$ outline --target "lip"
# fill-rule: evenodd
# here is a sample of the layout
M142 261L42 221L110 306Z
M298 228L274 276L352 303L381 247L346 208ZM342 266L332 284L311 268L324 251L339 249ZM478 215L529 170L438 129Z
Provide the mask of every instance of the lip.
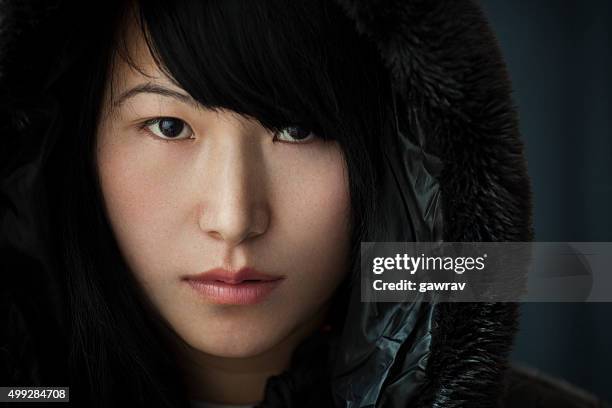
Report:
M200 274L186 276L184 279L190 286L209 301L216 304L225 304L246 305L259 303L266 299L280 283L284 280L284 276L277 276L266 274L249 267L245 267L236 271L232 271L221 268L215 268Z

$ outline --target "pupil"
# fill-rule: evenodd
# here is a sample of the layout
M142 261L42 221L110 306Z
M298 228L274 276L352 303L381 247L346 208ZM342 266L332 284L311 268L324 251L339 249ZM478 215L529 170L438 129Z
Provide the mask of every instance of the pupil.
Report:
M172 118L169 118L160 120L159 124L159 128L162 134L167 137L174 137L180 134L184 127L183 122Z

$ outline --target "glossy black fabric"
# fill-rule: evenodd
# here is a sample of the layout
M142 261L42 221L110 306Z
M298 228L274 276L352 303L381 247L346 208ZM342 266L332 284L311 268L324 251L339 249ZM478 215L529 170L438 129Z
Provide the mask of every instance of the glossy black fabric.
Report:
M509 80L495 40L477 4L471 0L339 1L341 6L354 21L357 30L376 44L393 80L396 111L396 137L384 142L385 162L379 201L384 217L370 241L528 241L532 239L531 195ZM330 331L316 332L297 349L290 369L268 381L262 407L489 407L500 406L506 389L507 359L517 327L517 304L361 303L358 269L354 269L348 289L342 324ZM7 56L2 61L2 145L10 147L2 153L2 253L8 284L2 286L2 324L7 330L1 351L2 379L12 383L49 385L54 369L63 365L56 351L66 344L45 342L45 333L66 329L61 315L63 286L55 281L44 240L54 237L45 227L45 201L40 184L40 164L53 146L51 129L56 125L56 101L45 91L62 65L20 67L24 62L41 61L39 52L68 66L70 53L53 57L54 50L36 50L36 34L53 31L53 18L42 18L53 10L38 3L6 3L2 6L5 16L2 43ZM31 136L21 147L20 154L12 157L11 134ZM31 280L46 282L33 292L26 291ZM51 26L45 31L36 28L38 23ZM69 27L57 27L58 37Z

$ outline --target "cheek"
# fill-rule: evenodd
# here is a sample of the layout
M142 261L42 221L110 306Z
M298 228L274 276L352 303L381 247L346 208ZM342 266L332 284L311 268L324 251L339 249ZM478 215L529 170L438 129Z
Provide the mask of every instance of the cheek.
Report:
M284 171L277 174L285 174L284 182L278 181L278 185L282 186L282 191L278 195L275 207L281 230L279 236L284 237L283 245L277 247L282 253L278 253L279 258L291 260L290 264L294 265L303 273L291 276L305 289L301 292L310 297L306 302L329 295L344 276L348 267L347 263L350 241L350 196L347 173L340 148L335 146L312 156L306 156L303 161L297 159L288 164ZM307 287L317 293L308 293Z
M148 149L146 144L134 145L127 143L101 143L97 153L99 176L107 213L120 247L127 261L135 271L156 271L153 263L158 264L159 253L164 253L168 263L172 263L172 251L161 251L163 243L171 242L173 232L170 227L172 216L177 214L175 185L171 182L174 175L171 171L162 172L161 169L173 169L163 161L168 159L160 155L153 149Z

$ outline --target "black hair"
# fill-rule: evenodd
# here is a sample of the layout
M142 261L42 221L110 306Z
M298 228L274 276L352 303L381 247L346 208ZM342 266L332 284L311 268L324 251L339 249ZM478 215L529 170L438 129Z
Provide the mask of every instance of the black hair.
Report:
M50 231L61 233L61 239L54 240L54 251L59 254L58 269L62 271L68 300L67 310L71 399L87 406L187 406L187 394L169 347L169 331L140 289L121 256L104 211L94 158L95 136L104 92L113 60L122 50L122 25L133 6L152 54L161 69L202 105L211 109L224 108L256 119L268 129L278 129L287 125L298 124L309 128L322 138L337 141L343 150L348 169L351 198L352 271L338 291L333 319L337 329L344 316L344 300L359 268L360 243L375 222L377 173L380 162L380 140L393 130L390 80L374 46L358 35L353 25L334 2L322 0L269 0L177 1L147 0L138 3L111 1L91 6L59 11L58 18L71 26L65 30L71 39L60 55L63 62L51 88L59 100L58 118L52 126L58 137L45 174L48 191L54 198Z

